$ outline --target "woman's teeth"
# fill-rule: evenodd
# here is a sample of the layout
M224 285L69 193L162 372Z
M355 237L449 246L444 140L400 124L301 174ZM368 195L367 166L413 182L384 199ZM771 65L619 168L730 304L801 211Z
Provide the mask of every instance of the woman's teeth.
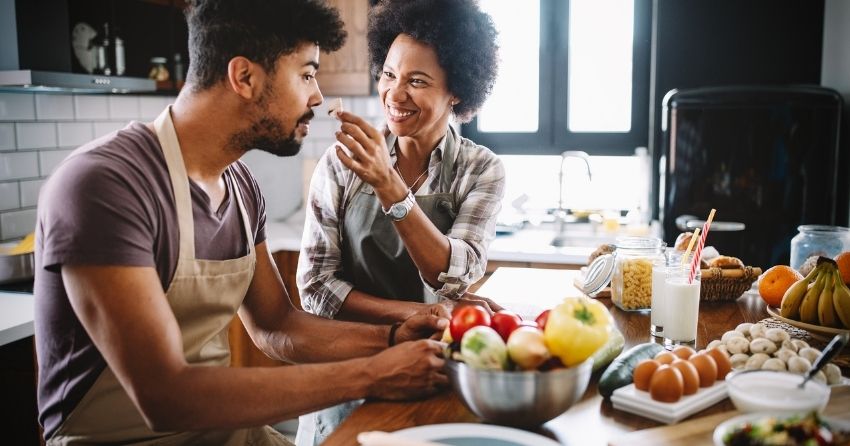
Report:
M398 109L391 107L389 107L389 114L394 117L399 118L406 117L411 115L415 113L412 111L402 111Z

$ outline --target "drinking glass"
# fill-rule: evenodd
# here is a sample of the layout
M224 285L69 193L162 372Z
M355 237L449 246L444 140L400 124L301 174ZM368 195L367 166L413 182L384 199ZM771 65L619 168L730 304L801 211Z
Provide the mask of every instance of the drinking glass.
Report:
M698 268L693 279L689 283L690 265L668 267L664 288L665 295L664 300L666 310L663 328L664 345L668 347L680 345L694 346L696 342L699 309L701 276Z

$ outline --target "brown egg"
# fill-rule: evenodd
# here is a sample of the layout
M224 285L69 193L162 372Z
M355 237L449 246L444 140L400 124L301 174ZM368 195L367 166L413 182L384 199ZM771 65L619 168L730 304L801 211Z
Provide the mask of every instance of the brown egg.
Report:
M715 360L717 367L717 380L724 380L726 375L731 371L731 361L729 357L726 353L721 350L715 348L707 351L707 354L711 356Z
M650 382L650 394L653 400L672 403L679 400L683 394L684 388L683 378L681 372L677 369L668 365L661 365L653 375Z
M650 359L642 361L635 367L633 374L633 381L637 390L648 391L649 389L650 379L654 373L662 364L657 361Z
M671 353L666 351L664 351L659 353L653 358L657 361L662 364L669 364L673 362L677 357Z
M718 374L718 370L717 365L714 359L706 353L701 354L694 354L689 360L696 368L699 375L700 383L700 387L709 387L713 385L717 378Z
M679 346L674 348L671 353L681 359L686 360L690 358L695 353L694 349L688 346Z
M671 364L672 367L678 370L682 374L683 382L683 395L691 395L697 392L699 388L700 380L698 372L696 368L691 362L680 360Z

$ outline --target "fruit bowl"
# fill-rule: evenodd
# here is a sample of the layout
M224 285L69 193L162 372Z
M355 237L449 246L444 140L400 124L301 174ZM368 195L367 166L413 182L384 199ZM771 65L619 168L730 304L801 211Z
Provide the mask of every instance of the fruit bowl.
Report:
M783 317L778 309L766 305L767 312L774 318L795 327L805 330L810 333L813 338L823 341L829 341L837 334L850 333L850 330L830 327L806 323L799 321Z
M563 413L582 397L587 388L592 370L593 360L589 359L573 367L546 371L506 371L478 369L459 361L447 360L445 367L448 377L456 393L470 411L484 420L492 423L517 427L536 427Z

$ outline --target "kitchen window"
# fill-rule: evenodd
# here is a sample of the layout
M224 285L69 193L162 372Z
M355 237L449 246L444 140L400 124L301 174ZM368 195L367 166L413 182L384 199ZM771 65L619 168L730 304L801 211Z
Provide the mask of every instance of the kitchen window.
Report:
M490 97L475 119L463 126L463 134L501 154L559 154L565 150L583 150L593 155L632 155L635 147L647 145L648 118L651 0L525 0L521 2L507 2L503 0L482 0L480 4L492 16L498 30L501 62L499 76Z

